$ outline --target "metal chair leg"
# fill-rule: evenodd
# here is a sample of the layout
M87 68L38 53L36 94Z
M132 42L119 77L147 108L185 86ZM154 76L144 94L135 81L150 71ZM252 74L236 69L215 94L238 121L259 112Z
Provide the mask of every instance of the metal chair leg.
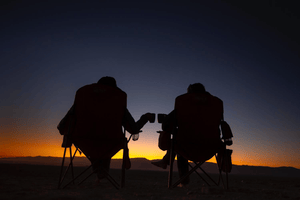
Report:
M211 185L198 173L195 169L195 173L209 186ZM190 164L189 162L189 166L192 168L193 168ZM196 162L195 164L197 165ZM202 168L201 169L203 172Z
M66 152L64 152L63 162L62 163L61 170L60 179L58 187L59 190L60 188L60 187L64 179L70 168L71 168L72 173L72 177L73 181L72 179L73 184L75 184L74 179L75 181L74 177L73 164L73 160L78 150L78 149L77 147L72 157L72 151L70 147L70 162L66 170L63 175L62 177L63 166L64 167L65 154ZM66 147L67 148L66 146L65 151L66 151Z
M63 188L65 188L78 178L93 166L91 165L87 168L72 180L66 184Z
M68 147L65 147L63 157L61 168L60 174L59 178L58 189L60 189L60 187L62 180L62 176L64 164L65 159L66 149Z
M125 185L125 158L124 160L125 154L125 149L123 149L123 159L122 164L121 179L121 187L122 189Z
M172 180L173 172L174 156L174 151L173 147L174 149L173 139L171 140L170 155L170 166L169 170L168 183L168 188L170 189L172 186Z
M73 164L73 160L75 156L77 149L75 152L74 156L72 156L72 151L71 147L69 147L70 149L70 162L71 168L72 178L74 181L74 175ZM75 183L73 180L73 185Z

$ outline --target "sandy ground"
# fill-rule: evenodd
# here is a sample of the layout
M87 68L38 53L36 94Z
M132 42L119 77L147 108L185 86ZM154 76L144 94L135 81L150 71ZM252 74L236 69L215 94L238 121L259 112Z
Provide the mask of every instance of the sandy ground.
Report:
M95 174L80 185L71 185L64 189L57 189L60 169L58 166L29 165L21 164L0 164L0 199L41 199L50 200L59 199L63 200L80 199L168 199L254 199L295 199L300 200L300 178L285 178L245 176L229 175L230 188L226 191L220 186L214 186L208 187L195 173L191 178L191 182L187 188L181 188L167 189L168 172L130 170L126 171L126 183L125 188L118 190L110 184L107 180L103 180L99 185L95 184ZM111 172L112 176L118 181L120 180L121 170L112 169ZM75 167L75 173L77 173L85 168L80 167ZM213 178L218 178L214 174Z

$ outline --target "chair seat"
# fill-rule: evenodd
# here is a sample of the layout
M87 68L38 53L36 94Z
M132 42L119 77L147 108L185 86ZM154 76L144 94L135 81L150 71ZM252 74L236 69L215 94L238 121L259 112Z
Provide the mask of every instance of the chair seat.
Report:
M205 140L205 141L194 143L190 141L179 141L174 144L174 146L175 152L179 154L185 158L185 159L190 160L196 162L201 162L206 161L210 159L217 153L218 153L222 146L222 144L220 140Z
M74 137L72 140L75 146L79 148L88 158L95 159L108 159L114 156L119 150L124 148L124 138L116 139L103 140L85 139L87 138Z

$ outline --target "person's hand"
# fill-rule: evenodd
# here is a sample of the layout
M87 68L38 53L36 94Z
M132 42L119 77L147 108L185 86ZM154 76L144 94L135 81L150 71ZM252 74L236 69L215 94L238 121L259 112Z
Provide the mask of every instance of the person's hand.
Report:
M148 121L147 113L145 114L143 114L140 119L144 121Z
M148 120L150 123L154 123L155 121L155 113L146 113Z
M144 121L144 119L150 122L151 123L153 123L155 120L155 114L153 113L148 113L150 112L146 113L140 117L143 119Z

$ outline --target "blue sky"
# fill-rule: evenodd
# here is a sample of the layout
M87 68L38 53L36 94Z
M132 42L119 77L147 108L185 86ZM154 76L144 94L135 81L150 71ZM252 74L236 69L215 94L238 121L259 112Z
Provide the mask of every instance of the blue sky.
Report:
M55 127L72 104L76 90L84 85L96 82L103 76L112 76L116 78L118 86L128 94L128 108L136 120L145 112L168 113L173 109L176 96L185 93L189 84L199 82L203 84L210 93L222 99L224 103L225 118L231 126L234 134L233 161L238 164L281 166L285 165L300 168L299 153L300 109L298 105L300 98L299 63L299 29L296 25L299 19L290 6L279 1L274 4L263 3L257 4L253 3L243 4L232 1L224 1L168 3L163 1L149 3L116 1L92 1L71 3L66 0L61 3L57 1L15 1L1 4L1 56L0 91L2 95L0 102L0 125L4 131L0 135L5 151L11 150L8 143L30 137L28 144L47 142L59 146L61 138ZM145 125L139 141L131 144L132 156L160 157L163 153L157 147L159 123ZM143 145L147 147L147 152L141 149Z

